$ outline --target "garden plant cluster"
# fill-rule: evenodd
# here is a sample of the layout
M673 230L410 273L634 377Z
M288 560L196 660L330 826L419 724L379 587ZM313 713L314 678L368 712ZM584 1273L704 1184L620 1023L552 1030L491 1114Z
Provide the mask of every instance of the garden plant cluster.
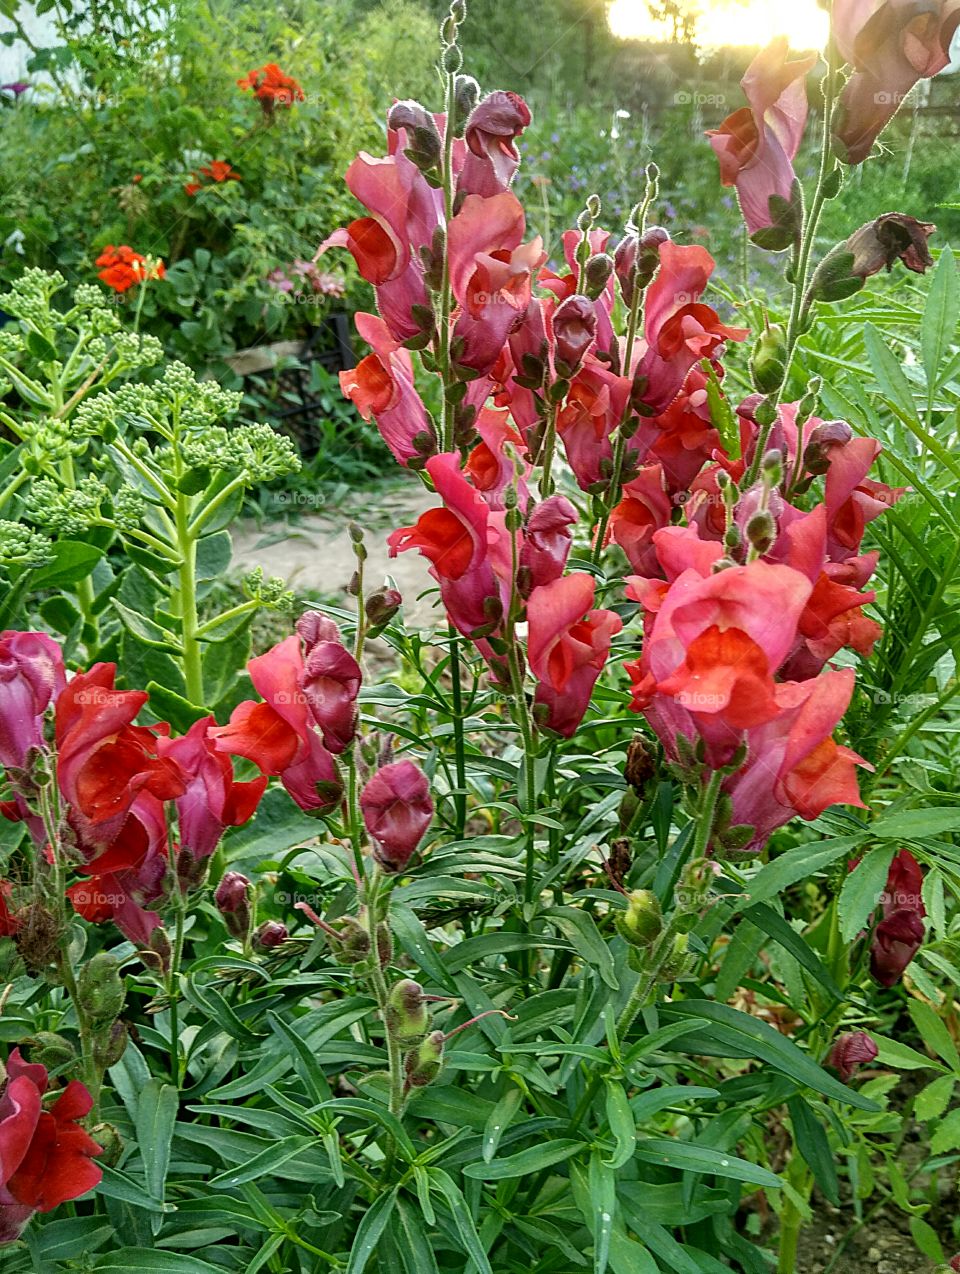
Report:
M742 80L743 102L709 132L716 200L735 192L744 245L786 278L786 309L717 278L709 249L662 221L659 167L646 163L625 225L606 225L602 193L589 192L554 256L517 178L532 109L517 92L483 89L464 69L470 0L453 0L440 25L439 101L387 100L383 155L360 151L345 169L344 224L268 277L275 292L367 298L354 317L362 351L339 385L403 481L429 495L430 508L386 536L391 557L415 551L430 564L432 622L406 623L410 599L371 569L361 493L349 528L356 566L346 599L306 598L259 568L231 577L232 527L260 487L311 482L290 437L247 416L243 394L188 366L152 315L175 270L145 242L103 244L87 282L28 265L0 299L0 911L0 1260L3 1270L393 1274L770 1274L812 1270L803 1245L830 1218L841 1238L831 1270L881 1223L897 1226L919 1270L960 1269L955 1211L960 1142L958 750L958 276L928 208L878 209L835 241L823 238L911 90L948 66L960 3L833 0L827 50L793 57L784 38L757 53ZM308 106L308 91L276 60L238 77L237 97L275 131ZM247 165L229 152L198 157L177 198L235 198ZM805 140L819 156L806 182L797 173Z

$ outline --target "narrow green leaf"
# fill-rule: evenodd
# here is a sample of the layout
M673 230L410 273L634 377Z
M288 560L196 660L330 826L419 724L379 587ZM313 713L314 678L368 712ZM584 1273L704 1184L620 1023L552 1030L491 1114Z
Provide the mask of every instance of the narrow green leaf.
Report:
M835 1205L839 1205L839 1187L834 1158L825 1130L810 1105L801 1096L794 1096L788 1103L797 1149L810 1168L817 1184L827 1199Z
M879 838L896 840L929 837L960 829L960 806L953 807L931 807L899 811L877 821L871 825L871 833Z
M633 1156L636 1144L636 1124L634 1112L622 1084L615 1080L607 1080L606 1085L606 1116L610 1131L616 1142L616 1148L611 1158L605 1162L611 1169L618 1169L624 1166Z
M875 849L867 852L853 871L845 879L838 901L838 914L841 936L845 942L851 942L864 928L878 904L887 880L890 865L895 852L894 846Z
M512 1121L522 1101L521 1089L513 1086L498 1101L486 1122L484 1130L482 1146L482 1155L484 1162L488 1163L494 1158L503 1133Z
M960 300L956 262L951 250L948 246L942 251L931 281L921 329L921 353L928 384L928 400L932 400L941 382L948 352L956 338Z
M605 1274L609 1260L612 1234L617 1210L616 1179L613 1168L600 1159L598 1153L591 1155L588 1178L588 1184L592 1213L592 1229L594 1241L594 1274Z
M232 1188L238 1185L256 1180L261 1177L273 1173L285 1163L317 1143L315 1137L304 1135L284 1138L246 1162L242 1167L231 1169L210 1179L208 1183L213 1188Z
M178 1110L179 1096L177 1089L151 1077L140 1093L136 1120L137 1140L143 1161L145 1180L149 1194L157 1201L163 1201L167 1173L169 1164L171 1143Z
M357 1229L347 1264L346 1274L362 1274L383 1233L396 1205L397 1189L380 1196L365 1213Z
M464 1250L477 1268L477 1274L493 1274L488 1257L479 1237L468 1205L463 1195L451 1177L441 1169L433 1168L430 1172L431 1184L435 1186L443 1196L459 1233Z
M862 836L832 839L818 844L801 844L787 851L762 867L748 884L746 892L736 901L735 910L741 910L753 904L778 896L787 888L799 880L804 879L829 866L843 855L853 853L870 833L865 828Z
M873 1032L868 1032L878 1048L878 1059L881 1063L905 1070L918 1069L933 1069L942 1071L946 1070L942 1065L901 1042L885 1038Z
M909 1012L917 1028L921 1040L936 1052L939 1057L953 1070L955 1074L960 1075L960 1055L954 1042L943 1022L931 1006L925 1002L911 998L908 1005Z
M564 906L556 906L547 909L543 914L554 922L574 948L588 963L596 967L603 981L613 990L619 989L613 958L609 946L602 937L592 916L579 908Z
M474 1179L487 1180L498 1180L528 1175L566 1160L586 1147L581 1140L560 1139L534 1146L503 1159L496 1159L489 1163L471 1163L464 1168L464 1175Z
M732 1154L687 1142L664 1138L644 1138L637 1142L636 1156L643 1161L654 1164L725 1177L761 1187L779 1189L784 1185L780 1178L768 1170Z
M915 1112L918 1119L922 1121L926 1121L940 1118L948 1108L953 1096L956 1080L954 1076L944 1075L934 1080L918 1093L915 1102Z
M130 1274L131 1270L144 1271L148 1274L223 1274L223 1267L211 1264L193 1256L151 1249L126 1247L118 1249L99 1258L92 1268L96 1271L110 1271L116 1274Z

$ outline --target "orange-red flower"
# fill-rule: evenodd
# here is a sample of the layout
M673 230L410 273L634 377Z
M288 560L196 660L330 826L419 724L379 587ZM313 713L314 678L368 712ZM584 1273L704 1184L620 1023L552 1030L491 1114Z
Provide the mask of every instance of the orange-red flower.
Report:
M267 63L263 67L249 71L247 76L237 81L238 86L243 90L251 90L266 114L270 114L276 106L290 107L294 101L305 101L305 96L301 86L295 79L287 75L274 63Z
M136 252L127 245L107 245L95 263L99 268L99 278L116 292L123 293L142 281L161 279L165 276L165 267L162 260L154 260Z
M242 181L242 176L226 161L217 160L200 167L199 175L195 172L191 174L193 180L183 186L187 196L193 197L204 186L208 184L220 184L230 181Z

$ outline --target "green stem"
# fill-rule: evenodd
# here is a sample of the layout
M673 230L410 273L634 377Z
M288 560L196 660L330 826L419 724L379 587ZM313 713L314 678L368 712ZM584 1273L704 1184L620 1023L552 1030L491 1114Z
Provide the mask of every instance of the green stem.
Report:
M457 791L454 801L456 827L455 827L456 839L462 839L465 833L467 815L466 760L462 685L462 665L459 646L459 636L453 626L449 625L448 634L452 691L452 712L456 783Z
M804 222L798 249L795 254L793 292L785 342L784 377L776 397L778 407L788 383L795 352L813 301L807 294L811 258L821 215L827 199L826 182L832 171L832 129L835 104L835 89L836 71L833 40L828 45L827 71L824 80L824 120L819 169L812 202ZM772 422L760 428L751 464L743 479L743 490L752 485L756 480L773 426Z
M541 498L545 499L553 494L554 486L551 472L556 446L556 434L558 413L560 408L560 403L554 403L550 405L542 448L542 468L539 486Z
M716 808L724 775L722 771L718 770L712 774L705 791L698 815L696 831L692 853L694 859L703 857L706 853L709 846Z
M382 891L384 877L379 865L374 872L368 891L367 908L368 931L370 939L372 967L370 978L382 1022L388 1058L389 1084L389 1109L396 1117L401 1115L404 1104L404 1076L402 1051L390 1027L387 1014L389 991L378 956L377 930L380 922L388 923L389 895Z
M180 555L178 596L183 652L182 656L187 699L198 706L204 702L202 666L202 650L198 636L199 628L196 589L196 540L190 530L190 497L179 491L176 498L175 519L177 546Z
M172 1082L179 1089L181 1081L179 1039L179 1015L178 1008L179 988L178 981L184 941L185 902L178 883L174 891L175 909L175 934L170 966L166 981L170 1020L170 1057Z
M443 386L441 442L443 452L452 452L454 443L454 418L453 405L447 397L451 378L450 357L452 294L449 251L445 241L444 245L439 306L437 363ZM445 124L442 175L445 229L449 229L453 214L453 124L455 113L455 74L446 73L445 93L446 125Z
M200 624L195 634L198 638L207 634L226 622L256 609L260 603L254 600L247 600Z

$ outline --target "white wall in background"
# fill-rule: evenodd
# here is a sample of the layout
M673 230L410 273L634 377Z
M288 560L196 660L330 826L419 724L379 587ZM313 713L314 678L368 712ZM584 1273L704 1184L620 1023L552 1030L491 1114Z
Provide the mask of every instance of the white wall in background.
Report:
M20 6L19 17L31 40L40 48L58 43L55 28L55 18L51 12L38 17L32 4L27 3ZM22 41L16 41L12 47L0 46L0 83L8 83L29 78L26 69L31 54L29 48ZM7 19L0 15L0 34L14 29L13 24Z

